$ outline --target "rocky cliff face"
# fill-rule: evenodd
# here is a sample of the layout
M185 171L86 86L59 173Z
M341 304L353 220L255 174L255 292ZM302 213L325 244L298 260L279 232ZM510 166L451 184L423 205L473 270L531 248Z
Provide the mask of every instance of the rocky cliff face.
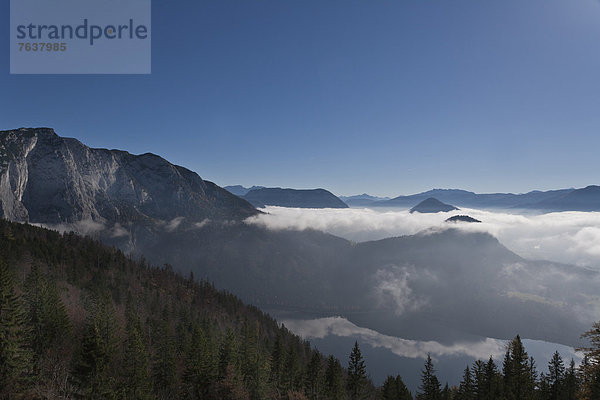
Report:
M21 129L0 132L0 216L14 221L52 224L91 221L102 223L125 223L156 220L169 221L180 217L199 222L206 219L223 220L240 220L258 212L248 202L235 196L211 182L205 181L192 171L172 164L159 156L149 153L137 156L123 151L89 148L77 140L58 136L52 129L47 128Z

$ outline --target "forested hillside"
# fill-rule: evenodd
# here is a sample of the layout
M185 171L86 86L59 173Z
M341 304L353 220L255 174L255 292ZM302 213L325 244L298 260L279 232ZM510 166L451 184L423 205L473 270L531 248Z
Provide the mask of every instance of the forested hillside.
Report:
M299 338L254 307L245 305L235 296L216 290L209 282L196 282L192 276L185 278L175 273L168 265L162 268L153 267L143 260L134 261L119 251L73 234L62 235L54 231L0 220L0 398L180 399L344 398L354 375L361 393L370 397L374 391L363 370L349 375L337 359L324 357Z
M368 370L357 343L351 351L345 368L334 356L325 357L300 338L254 307L245 305L235 296L218 290L210 283L180 276L167 265L161 268L151 266L144 260L133 260L120 251L74 234L61 234L46 229L0 220L0 399L69 399L73 398L100 399L364 399L408 400L414 398L399 376L390 376L381 388L375 389L368 378ZM504 360L477 361L465 369L459 386L442 385L436 376L433 359L428 358L422 371L422 383L415 397L420 400L528 399L541 400L600 399L600 324L596 324L585 335L592 347L584 349L585 357L579 367L555 353L545 374L528 355L518 335L508 344Z

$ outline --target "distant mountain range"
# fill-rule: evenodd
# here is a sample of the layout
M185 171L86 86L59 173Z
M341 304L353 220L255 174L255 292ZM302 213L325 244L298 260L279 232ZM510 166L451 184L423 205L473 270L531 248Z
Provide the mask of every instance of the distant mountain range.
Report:
M253 186L249 188L247 188L241 185L234 185L232 186L224 186L224 189L237 196L242 197L246 195L249 191L257 189L262 189L265 187L263 186Z
M324 189L314 189L304 190L284 188L268 188L260 186L253 186L249 189L239 185L235 186L226 186L225 189L238 196L242 197L256 207L262 208L266 206L275 206L301 208L349 208L346 204L332 193Z
M319 231L270 230L243 222L247 217L259 213L249 202L201 178L195 173L151 154L137 156L121 151L90 148L73 139L60 138L50 128L13 130L0 132L0 207L3 218L23 222L28 221L63 230L71 230L88 235L161 265L166 263L185 274L192 270L196 278L205 278L261 307L279 307L320 315L342 315L358 325L375 329L382 333L423 340L448 340L449 336L476 335L498 338L511 338L517 331L524 337L574 345L579 344L579 336L595 319L599 277L598 273L574 266L526 260L509 251L490 235L482 233L465 233L452 229L363 243L355 243ZM562 201L580 199L585 204L596 195L595 188L579 191L562 191ZM437 191L435 198L459 206L461 196L480 198L462 191ZM247 192L281 196L298 193L282 189L258 189ZM335 201L327 190L306 192ZM552 197L541 192L530 196L540 202ZM413 195L409 207L431 197L431 193L418 200Z
M430 213L447 212L451 211L458 210L458 208L448 204L446 204L434 198L427 198L409 210L411 214L416 212L423 213Z
M356 206L371 207L410 208L422 201L432 197L442 202L452 204L459 207L486 209L512 209L535 210L545 212L572 211L600 211L600 186L589 186L581 189L566 189L546 191L533 191L522 194L501 193L487 194L482 194L456 189L436 189L412 195L402 196L387 200L364 200Z
M364 193L365 194L350 196L339 196L340 199L345 202L348 206L355 207L359 207L366 206L376 201L382 201L389 200L389 197L382 197L372 196L368 194Z
M365 193L360 195L336 197L342 202L351 207L377 207L409 209L430 198L459 207L486 209L522 210L543 212L578 211L600 211L600 186L591 185L584 188L577 189L573 188L545 191L533 191L521 194L503 193L481 194L458 189L435 189L412 195L400 196L393 198L373 196ZM316 193L293 189L267 188L260 186L245 187L238 185L224 187L230 192L247 200L258 208L267 205L275 205L287 207L313 208L344 207L334 199L335 195L323 189L314 189L326 192ZM257 193L249 193L263 189L270 189Z
M346 204L330 192L324 189L299 190L295 189L268 188L250 190L243 198L248 201L256 207L273 206L308 208L349 208Z

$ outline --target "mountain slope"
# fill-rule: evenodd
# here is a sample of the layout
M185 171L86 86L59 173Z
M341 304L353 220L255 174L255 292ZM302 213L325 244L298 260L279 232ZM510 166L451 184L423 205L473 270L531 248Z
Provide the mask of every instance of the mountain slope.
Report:
M0 384L1 398L82 398L209 399L224 398L247 399L272 399L317 390L320 395L325 386L298 379L311 370L317 380L324 379L325 359L306 342L254 307L245 305L233 295L216 290L211 284L184 278L169 268L155 268L143 261L134 261L119 251L73 234L60 235L56 232L24 224L11 223L0 219L0 308L6 314L8 304L24 312L27 318L15 323L15 327L30 331L30 336L22 337L25 342L16 342L20 338L0 336L3 353L18 346L30 356L15 368L22 368L21 373L11 375L10 385ZM13 302L7 292L24 293ZM6 366L5 359L0 359L0 367ZM294 368L283 369L284 364Z
M319 314L347 315L361 325L392 334L398 330L412 338L443 336L450 327L466 334L510 338L518 330L523 336L567 344L577 342L580 332L596 319L598 276L581 268L523 260L507 250L489 235L479 233L461 234L450 230L358 244L317 231L270 230L245 223L242 218L257 212L249 203L199 178L195 173L173 165L154 155L134 156L124 152L91 149L72 139L62 139L49 130L20 130L2 133L0 191L4 215L18 221L27 220L91 235L126 252L144 256L158 265L169 263L175 270L209 280L262 307L279 307Z
M13 220L43 223L58 223L84 221L119 223L148 220L169 220L182 216L199 222L207 218L239 220L258 213L250 204L212 183L201 179L196 173L170 163L158 156L149 153L137 156L122 151L90 148L75 139L59 137L51 128L24 129L0 131L0 209L3 217Z
M324 189L299 190L295 189L268 188L250 190L249 192L242 197L257 207L263 207L268 205L273 206L307 208L349 208L346 204L330 192Z

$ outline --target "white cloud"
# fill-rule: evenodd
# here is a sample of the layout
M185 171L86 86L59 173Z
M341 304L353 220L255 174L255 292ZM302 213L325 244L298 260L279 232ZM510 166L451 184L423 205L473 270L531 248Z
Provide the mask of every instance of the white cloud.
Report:
M183 222L184 218L185 217L178 217L174 218L170 221L167 224L165 228L168 232L171 232L178 228L181 223Z
M208 224L211 221L207 218L199 222L194 223L194 226L197 228L202 228Z
M128 236L129 232L120 224L119 223L115 223L111 231L111 237L115 238L120 237Z
M101 231L107 227L101 222L96 221L89 219L86 220L79 221L72 223L47 224L35 223L31 224L33 225L40 226L63 233L66 232L76 232L82 235L92 235Z
M450 345L445 345L435 341L419 341L406 339L385 335L371 329L359 327L342 317L330 317L310 320L287 320L283 322L290 330L306 339L315 338L321 339L330 335L342 337L356 337L374 347L386 348L396 355L404 357L426 359L428 353L433 357L450 356L468 356L476 358L488 359L490 355L496 358L502 357L505 350L505 342L501 340L486 338L480 341L455 343Z
M338 316L308 320L286 320L282 321L292 332L306 339L324 339L330 336L345 337L353 337L375 348L384 348L401 357L426 359L429 353L433 358L460 356L466 356L476 359L487 359L491 356L500 361L505 352L507 341L493 338L482 338L478 340L456 342L448 345L442 344L436 341L421 341L405 339L382 334L374 330L357 326L346 319ZM581 360L582 354L567 346L538 340L522 339L527 350L536 360L540 368L544 369L553 352L557 349L567 364L572 357L577 363Z
M376 271L375 276L376 283L374 289L375 294L380 306L385 306L390 302L397 315L401 315L406 311L416 311L422 307L426 302L424 299L415 297L409 285L409 281L411 273L411 269L407 267L391 266L385 269L380 269Z
M575 242L574 246L573 251L582 251L590 255L600 257L600 227L595 227L589 226L583 228L576 233L573 238Z
M306 209L275 207L270 206L265 209L266 213L248 218L247 223L255 224L278 230L285 229L313 229L325 231L355 241L375 240L393 236L411 235L430 228L441 228L450 226L467 231L483 231L494 235L511 250L524 257L534 259L545 259L560 262L600 268L600 212L565 212L536 215L521 215L498 212L469 209L433 214L410 213L406 210L342 209ZM444 221L452 215L467 214L483 223L458 223L450 225Z

